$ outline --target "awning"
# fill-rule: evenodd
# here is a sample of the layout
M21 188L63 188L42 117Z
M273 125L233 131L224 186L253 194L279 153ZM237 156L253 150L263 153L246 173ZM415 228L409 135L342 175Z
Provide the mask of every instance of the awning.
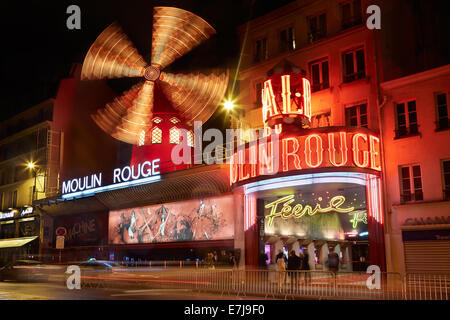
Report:
M20 247L38 238L37 236L32 236L34 237L29 237L15 238L0 240L0 249L3 248L7 248Z

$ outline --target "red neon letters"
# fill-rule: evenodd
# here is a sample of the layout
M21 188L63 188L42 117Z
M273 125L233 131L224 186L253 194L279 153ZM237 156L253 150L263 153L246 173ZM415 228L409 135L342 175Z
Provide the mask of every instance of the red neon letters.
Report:
M380 147L379 138L369 133L341 132L327 132L296 136L280 137L278 143L271 141L258 144L252 143L249 148L235 152L230 161L230 180L231 184L261 175L274 174L287 171L331 167L356 167L381 171L380 158Z

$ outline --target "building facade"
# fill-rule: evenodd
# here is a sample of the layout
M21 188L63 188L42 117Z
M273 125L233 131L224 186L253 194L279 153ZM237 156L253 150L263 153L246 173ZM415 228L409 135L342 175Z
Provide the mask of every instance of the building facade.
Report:
M39 255L41 247L45 246L44 238L50 238L51 219L39 214L35 209L33 202L58 194L61 133L54 128L54 100L47 100L5 121L0 125L2 138L0 142L1 155L0 170L0 203L1 207L0 232L0 250L2 261L9 260L13 254L19 257Z
M440 67L381 83L386 100L382 109L383 137L385 153L386 201L389 210L387 214L389 237L390 270L402 272L441 272L450 270L450 234L449 167L450 149L448 142L450 138L448 114L450 75L450 65Z

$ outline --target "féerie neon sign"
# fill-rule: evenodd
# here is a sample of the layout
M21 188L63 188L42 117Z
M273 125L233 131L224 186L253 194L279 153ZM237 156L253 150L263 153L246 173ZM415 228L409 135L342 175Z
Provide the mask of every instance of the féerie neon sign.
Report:
M267 209L271 209L270 215L265 216L268 221L268 226L272 226L275 218L281 218L285 220L292 218L298 219L306 215L312 216L318 213L327 213L333 211L340 213L348 213L353 211L355 207L343 208L339 207L346 201L345 197L340 195L332 198L329 202L328 206L324 208L318 203L313 207L309 205L296 204L292 208L292 204L294 201L294 195L289 195L282 198L276 200L264 206ZM281 208L278 206L282 204Z

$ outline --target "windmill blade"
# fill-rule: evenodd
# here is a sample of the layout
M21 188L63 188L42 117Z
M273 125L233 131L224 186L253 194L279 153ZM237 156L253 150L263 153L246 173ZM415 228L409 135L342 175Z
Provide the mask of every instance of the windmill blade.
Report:
M157 65L161 70L165 67L211 37L215 32L214 28L201 18L190 12L181 9L170 7L154 7L153 25L152 46L152 52L151 65Z
M154 82L146 81L136 85L130 90L125 93L119 98L115 98L113 102L107 104L105 108L99 110L92 117L98 126L108 134L117 139L124 142L137 145L149 144L149 131L152 125L151 120L152 119Z
M224 97L228 82L229 74L228 70L219 74L212 73L208 76L200 73L192 74L175 74L162 72L160 76L160 83L162 91L175 108L183 117L189 121L199 121L206 122L214 112Z
M143 76L144 70L147 65L145 61L118 23L116 21L103 31L90 48L85 58L82 69L81 80L88 80L105 79L127 77L136 77Z

